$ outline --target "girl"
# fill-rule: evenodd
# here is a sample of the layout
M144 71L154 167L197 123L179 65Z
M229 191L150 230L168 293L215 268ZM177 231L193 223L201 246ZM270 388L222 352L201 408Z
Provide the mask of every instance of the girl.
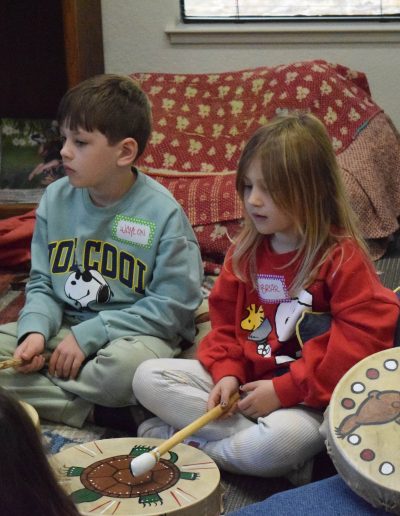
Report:
M400 306L395 294L382 286L359 235L344 190L334 152L324 125L312 114L289 114L275 119L257 131L246 144L239 162L236 187L245 209L245 225L228 253L221 273L209 298L211 330L199 345L197 360L151 360L142 364L134 377L133 388L137 400L158 417L144 422L139 429L138 436L166 438L176 430L185 426L218 403L226 404L230 395L240 389L241 399L226 416L204 427L192 438L221 468L231 472L269 477L285 475L297 485L310 481L313 456L323 449L325 443L318 429L335 386L344 373L364 357L392 346Z
M59 485L48 462L37 432L31 420L21 405L4 390L0 388L0 475L1 481L0 488L1 514L9 516L78 516L78 512L73 503Z

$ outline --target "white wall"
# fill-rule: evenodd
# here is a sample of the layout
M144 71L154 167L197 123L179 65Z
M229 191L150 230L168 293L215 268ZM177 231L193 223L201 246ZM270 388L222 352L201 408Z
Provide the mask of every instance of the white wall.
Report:
M342 64L366 73L374 99L392 119L396 126L400 129L400 100L398 96L400 73L400 43L344 43L340 42L332 44L233 44L226 46L220 44L180 45L171 45L164 29L174 24L179 18L179 0L102 0L103 30L106 72L126 73L151 71L185 73L230 71L259 66L272 66L302 60L321 59Z

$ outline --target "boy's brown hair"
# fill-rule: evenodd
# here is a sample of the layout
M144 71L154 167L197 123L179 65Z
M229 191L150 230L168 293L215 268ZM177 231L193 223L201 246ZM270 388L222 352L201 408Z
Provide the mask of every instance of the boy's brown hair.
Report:
M128 76L113 74L103 74L87 79L69 90L63 97L60 103L58 111L58 119L60 126L64 125L73 130L81 129L91 132L97 130L105 135L111 146L127 137L134 138L138 146L138 151L136 159L143 153L151 132L152 121L150 105L146 95L137 84Z

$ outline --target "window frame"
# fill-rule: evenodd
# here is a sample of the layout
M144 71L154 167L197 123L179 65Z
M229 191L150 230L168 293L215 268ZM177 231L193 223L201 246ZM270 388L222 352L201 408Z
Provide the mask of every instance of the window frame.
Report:
M303 16L299 15L295 16L234 16L227 17L197 16L187 16L185 12L185 0L179 0L181 22L185 24L196 24L200 23L207 24L220 23L224 24L259 23L291 23L298 24L311 22L325 24L323 23L342 22L362 22L387 23L400 21L400 12L397 14L375 15L366 15L360 16L346 15L340 16L336 15L322 16Z

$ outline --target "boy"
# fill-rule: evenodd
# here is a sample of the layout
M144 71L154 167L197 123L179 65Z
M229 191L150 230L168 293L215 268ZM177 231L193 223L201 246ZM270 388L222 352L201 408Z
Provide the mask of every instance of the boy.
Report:
M96 423L134 431L135 408L139 412L131 386L136 367L147 358L177 356L181 339L192 340L194 336L194 312L201 301L202 262L197 242L189 222L180 206L166 189L131 166L144 150L151 131L151 114L147 97L129 77L107 74L86 80L66 93L59 106L59 121L63 144L61 154L66 176L48 186L39 206L32 244L32 268L26 291L26 302L17 322L0 327L0 356L7 359L12 354L27 362L15 370L7 370L0 376L0 383L34 406L42 418L79 427L88 419ZM44 352L52 353L46 368Z

